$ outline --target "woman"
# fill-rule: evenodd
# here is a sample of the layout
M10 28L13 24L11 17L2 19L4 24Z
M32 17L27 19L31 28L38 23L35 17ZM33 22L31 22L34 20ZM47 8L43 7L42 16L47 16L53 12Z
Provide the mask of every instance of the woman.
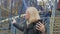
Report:
M16 20L12 20L14 21L12 22L15 27L22 31L24 31L24 34L45 34L45 27L41 20L40 19L39 13L35 7L28 7L26 11L25 17L27 21L28 22L24 23L24 26L21 26L16 23Z

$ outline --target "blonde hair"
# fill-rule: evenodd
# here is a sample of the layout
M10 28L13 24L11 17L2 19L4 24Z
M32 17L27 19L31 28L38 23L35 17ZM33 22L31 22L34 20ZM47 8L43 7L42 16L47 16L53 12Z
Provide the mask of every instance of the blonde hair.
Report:
M38 20L39 19L40 19L39 13L37 9L34 7L28 7L26 11L26 13L29 13L29 21L28 19L29 23L31 23Z

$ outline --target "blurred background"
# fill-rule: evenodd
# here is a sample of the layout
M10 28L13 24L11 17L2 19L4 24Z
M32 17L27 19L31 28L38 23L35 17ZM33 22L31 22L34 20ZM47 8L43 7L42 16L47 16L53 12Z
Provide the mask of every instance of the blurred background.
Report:
M20 25L24 23L25 23L26 20L25 19L20 17L21 15L25 13L26 9L27 8L31 6L36 7L39 12L41 9L42 12L45 11L51 11L51 17L49 18L48 16L46 19L48 20L44 21L45 18L43 18L42 19L44 20L43 21L47 23L46 25L47 29L47 34L60 34L60 0L0 0L0 34L22 34L24 33L14 27L11 23L13 19L16 19L19 25L20 23ZM46 15L50 16L47 12L46 13L45 17ZM40 17L43 17L44 14L39 14L42 16ZM50 23L48 23L48 22L49 22ZM22 26L23 26L24 25L22 25Z

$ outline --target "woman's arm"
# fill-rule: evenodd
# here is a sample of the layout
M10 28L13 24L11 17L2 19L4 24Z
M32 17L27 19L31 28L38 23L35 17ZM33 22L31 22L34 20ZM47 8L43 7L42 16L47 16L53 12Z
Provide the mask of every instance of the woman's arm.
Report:
M24 31L24 24L19 25L18 23L17 25L15 18L12 23L13 25L14 26L18 29L22 31ZM23 25L23 26L22 27L22 25Z
M20 25L16 23L13 23L13 27L14 26L18 29L22 31L24 31L24 24L22 27L22 24Z

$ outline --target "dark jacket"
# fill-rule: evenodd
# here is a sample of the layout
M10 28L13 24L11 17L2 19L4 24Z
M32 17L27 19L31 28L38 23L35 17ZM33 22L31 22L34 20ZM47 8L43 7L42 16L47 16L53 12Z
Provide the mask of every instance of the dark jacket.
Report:
M36 23L34 23L33 23L29 25L28 26L28 28L26 23L24 23L24 26L20 26L20 25L16 23L12 24L18 29L19 29L19 30L24 32L24 34L41 34L41 32L35 29L35 25L37 25L35 24L39 22L43 22L40 20L36 21L36 22Z

